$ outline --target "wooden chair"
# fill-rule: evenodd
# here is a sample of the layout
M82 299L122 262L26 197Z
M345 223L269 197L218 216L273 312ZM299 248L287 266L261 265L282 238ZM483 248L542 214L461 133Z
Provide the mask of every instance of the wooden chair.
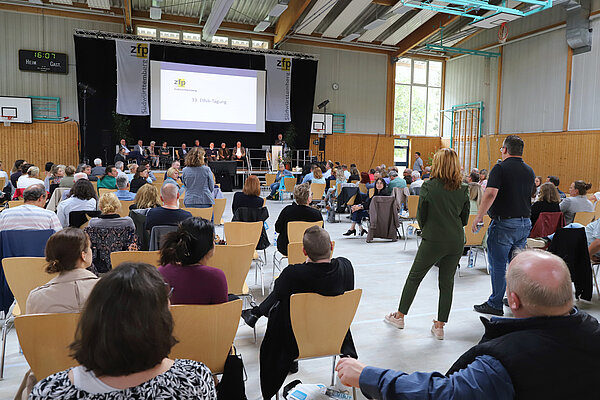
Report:
M175 305L170 307L174 322L174 336L179 342L173 347L169 356L172 358L189 359L202 362L210 369L213 374L219 374L223 372L226 359L231 350L238 327L242 309L242 300L236 300L220 304L210 305Z
M15 325L20 345L24 355L36 378L41 380L50 375L77 365L77 361L70 357L69 345L73 342L80 313L57 313L55 314L34 314L15 317Z
M98 190L99 194L99 198L100 197L105 193L114 193L117 191L113 189L103 188L99 188Z
M368 193L369 197L373 197L375 190L375 188L370 188L368 191Z
M241 245L252 244L256 250L262 231L263 225L263 221L251 222L242 222L237 221L233 222L224 222L224 233L225 239L228 245ZM264 273L263 268L266 260L263 262L259 257L255 250L253 255L253 259L257 260L256 264L257 268L255 272L255 280L256 282L259 269L261 276L261 291L264 296Z
M288 222L287 228L288 234L288 243L302 243L305 230L313 226L318 226L323 227L323 220L315 222L294 221ZM280 272L282 270L281 265L283 260L286 256L277 257L278 252L276 250L273 255L273 277L275 277L275 271L276 267ZM290 264L289 258L287 263Z
M120 200L121 206L121 208L119 212L117 213L121 216L119 217L125 217L129 215L130 211L129 207L136 202L133 200L128 201L126 200Z
M585 226L586 226L591 222L593 221L595 216L595 212L577 212L575 215L573 222L575 223L579 223Z
M20 313L24 313L26 308L26 301L31 291L36 288L47 283L47 282L59 274L49 274L44 271L46 262L44 257L11 257L2 259L5 276L9 286L15 298L20 309Z
M159 258L160 260L160 251L117 251L110 254L111 262L113 268L120 264L124 262L137 262L146 263L154 266L158 268L160 265Z
M24 200L22 199L18 200L16 200L8 201L8 207L11 208L19 206L24 204Z
M281 184L279 190L280 197L280 201L283 201L283 197L284 193L288 193L293 194L295 186L296 186L297 178L295 177L284 177L282 178L283 182L283 187Z
M311 183L310 188L311 186L312 197L312 201L315 202L320 202L323 198L325 191L326 184L316 183Z
M307 257L303 252L303 242L290 242L287 247L288 251L288 265L300 264L305 262ZM335 249L335 241L332 241L333 245Z
M415 195L407 195L407 200L408 216L403 218L401 215L399 219L402 230L402 233L404 237L405 241L405 247L406 249L407 236L404 227L404 222L412 223L416 221L418 208L419 196Z
M473 252L478 249L482 251L484 258L487 271L489 275L489 268L487 260L487 253L485 247L483 247L483 240L491 222L491 218L489 216L485 215L483 219L483 225L479 231L480 232L474 233L472 230L472 225L477 215L470 215L467 225L464 227L465 237L465 243L464 247L469 248L469 252ZM473 263L475 265L477 257L476 251ZM458 273L460 278L460 263L458 266Z
M270 192L271 188L270 187L274 182L275 184L276 174L277 173L269 173L265 174L265 184L260 186L262 191L263 189L268 192Z
M368 191L366 187L366 184L364 183L359 183L358 188L359 186L359 192L364 193L368 193Z
M219 245L215 246L215 250L213 256L207 261L207 265L221 269L225 274L227 281L228 291L233 294L251 297L249 293L248 287L245 281L252 263L254 252L253 244L235 245L226 244L228 245Z
M214 224L217 225L223 225L223 221L222 217L224 213L226 206L226 202L227 202L226 198L221 198L223 199L217 199L213 200L215 201L213 208L214 216Z
M91 181L92 184L95 192L98 193L98 181Z
M340 354L342 344L352 322L359 304L363 289L355 289L338 296L324 296L313 293L301 293L292 295L290 301L290 315L292 328L298 347L299 353L298 360L312 358L333 357L331 384L334 385L336 357Z
M191 213L193 217L198 217L211 221L213 217L213 207L208 207L210 208L184 208L182 209Z

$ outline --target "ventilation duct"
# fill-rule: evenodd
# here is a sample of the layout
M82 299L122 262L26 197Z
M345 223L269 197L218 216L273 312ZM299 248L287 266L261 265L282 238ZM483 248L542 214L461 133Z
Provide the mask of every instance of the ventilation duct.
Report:
M566 12L566 37L567 43L573 50L573 54L581 54L591 51L592 37L589 18L590 12L590 0L570 0L562 3L563 6Z

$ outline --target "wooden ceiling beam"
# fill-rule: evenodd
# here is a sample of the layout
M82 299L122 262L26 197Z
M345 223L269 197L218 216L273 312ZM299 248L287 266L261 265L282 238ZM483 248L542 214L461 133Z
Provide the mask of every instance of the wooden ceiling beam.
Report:
M288 4L288 8L284 11L278 19L275 28L275 36L274 43L277 44L281 42L290 31L311 1L312 0L290 0Z
M400 0L372 0L372 3L380 5L387 6L391 7L396 5Z
M123 0L123 11L124 15L125 33L129 33L130 34L134 33L133 29L132 16L132 0Z
M429 37L439 31L441 27L444 27L460 18L459 16L442 13L437 13L431 18L410 34L395 46L399 48L394 57L400 57L407 53L407 52L421 43Z

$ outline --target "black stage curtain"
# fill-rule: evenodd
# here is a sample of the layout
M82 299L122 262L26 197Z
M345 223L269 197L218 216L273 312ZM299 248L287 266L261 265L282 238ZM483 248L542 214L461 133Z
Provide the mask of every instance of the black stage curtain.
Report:
M111 165L114 158L115 140L112 136L113 128L112 112L116 110L116 66L115 43L113 39L93 38L74 36L76 59L76 72L77 82L85 83L96 90L96 94L87 100L87 134L84 143L86 157L90 160L99 157ZM223 141L232 148L239 139L245 147L256 148L273 143L278 133L282 133L289 127L289 123L266 122L265 133L234 132L169 129L150 129L150 117L126 116L131 120L130 133L134 142L141 138L146 146L153 139L159 147L164 140L171 146L179 146L185 142L190 148L197 138L205 148L212 140L218 148ZM264 55L227 52L162 44L150 44L150 60L245 69L265 70ZM294 59L292 70L291 110L292 122L297 132L295 148L309 148L311 124L317 71L317 61L312 60ZM78 96L79 113L81 130L83 127L83 100Z

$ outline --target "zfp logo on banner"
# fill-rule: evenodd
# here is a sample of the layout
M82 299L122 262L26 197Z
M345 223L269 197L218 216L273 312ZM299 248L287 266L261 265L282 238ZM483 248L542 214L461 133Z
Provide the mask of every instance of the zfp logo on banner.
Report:
M277 67L281 69L283 71L290 71L291 69L291 58L282 58L277 60Z
M133 55L139 58L147 58L148 56L149 49L148 48L148 44L146 43L139 43L136 45L131 45L131 55Z
M174 81L174 85L178 87L185 88L186 83L185 79L183 79L179 78L181 79L177 79Z

